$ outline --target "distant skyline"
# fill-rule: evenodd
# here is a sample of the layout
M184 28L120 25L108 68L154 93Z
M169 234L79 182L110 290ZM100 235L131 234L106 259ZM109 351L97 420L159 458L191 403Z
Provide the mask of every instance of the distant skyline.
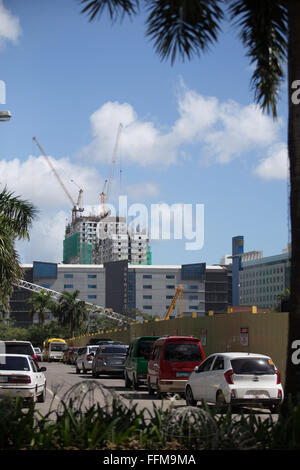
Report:
M111 203L116 204L119 195L127 196L130 204L142 204L148 207L158 203L200 205L204 206L204 245L195 252L184 249L187 240L156 241L151 242L153 264L180 264L196 262L219 263L222 256L231 253L232 236L244 235L245 251L262 250L265 256L281 253L289 241L288 203L287 116L287 95L284 83L277 122L254 106L249 83L252 71L237 34L225 22L219 42L207 54L184 63L161 62L148 39L144 37L143 16L111 25L108 16L89 24L86 16L81 14L79 1L0 0L0 80L6 84L6 103L0 102L0 110L9 109L13 115L10 122L0 123L0 183L37 206L40 214L32 226L30 242L16 243L22 262L45 261L61 262L65 223L71 218L71 205L31 136L36 136L46 151L73 199L77 199L79 187L83 189L83 204L87 214L92 211L100 214L100 194L109 175L118 126L123 124L117 155Z

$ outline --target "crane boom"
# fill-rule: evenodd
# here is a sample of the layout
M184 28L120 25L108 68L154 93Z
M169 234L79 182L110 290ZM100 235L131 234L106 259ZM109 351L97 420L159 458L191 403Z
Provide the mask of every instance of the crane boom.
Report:
M72 210L72 220L74 221L76 218L76 214L79 210L79 212L83 212L84 208L80 208L80 204L82 196L83 191L81 188L79 191L78 201L77 204L75 202L64 184L55 168L52 163L50 159L39 142L35 136L31 137L36 143L45 158L58 181L71 203L73 207Z
M68 191L65 186L56 170L48 156L36 138L37 137L33 137L33 139L36 143L45 158L60 184L70 201L73 206L75 206L76 205Z
M183 289L181 283L176 290L176 292L168 309L166 313L164 318L165 320L170 318L170 316L176 304L178 297L180 297L180 315L182 312L182 307L183 293Z
M107 308L100 306L84 301L87 308L90 312L97 313L111 319L116 320L127 325L128 321L125 315L114 312ZM62 294L58 292L41 286L36 284L31 283L22 279L20 279L17 283L13 283L16 287L25 289L34 292L40 292L44 291L45 293L49 293L51 297L54 301L58 302L61 295ZM79 301L82 300L78 298L75 300Z

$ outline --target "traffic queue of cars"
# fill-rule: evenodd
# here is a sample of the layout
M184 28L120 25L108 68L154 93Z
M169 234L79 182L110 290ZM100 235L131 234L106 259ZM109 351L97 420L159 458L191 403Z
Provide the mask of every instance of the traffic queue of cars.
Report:
M191 336L144 336L135 339L128 345L112 341L99 342L98 346L93 344L78 349L75 364L77 373L90 371L95 378L105 375L116 375L124 377L124 384L126 388L133 387L136 391L142 386L147 387L149 395L155 395L160 396L166 393L176 393L185 397L187 405L196 406L200 400L217 406L221 409L229 405L262 406L269 409L273 412L278 412L283 399L283 389L279 372L272 360L269 356L242 352L228 353L216 353L205 358L203 348L199 339Z
M63 362L74 364L77 374L91 372L93 377L98 378L104 375L110 375L124 377L124 387L137 390L143 386L147 388L149 395L161 396L167 393L176 393L185 397L187 405L196 406L200 400L223 408L230 405L262 406L274 412L278 412L284 397L280 374L271 358L267 355L239 352L214 353L205 358L203 348L199 339L192 336L142 336L133 340L129 345L110 340L94 340L93 344L77 348L73 347L66 350L63 357ZM46 378L44 374L46 367L39 367L40 351L27 341L0 341L0 398L4 396L21 397L28 401L46 401Z

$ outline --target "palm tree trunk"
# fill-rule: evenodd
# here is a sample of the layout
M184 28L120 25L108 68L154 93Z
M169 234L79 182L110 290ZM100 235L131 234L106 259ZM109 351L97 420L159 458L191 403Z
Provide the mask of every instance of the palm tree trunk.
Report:
M285 396L291 395L294 402L298 394L300 394L300 103L296 100L295 91L292 85L296 80L300 80L300 4L299 0L288 0L289 41L288 58L289 113L288 132L288 145L290 168L290 199L291 233L292 250L291 257L291 292L289 322L289 331L286 372Z

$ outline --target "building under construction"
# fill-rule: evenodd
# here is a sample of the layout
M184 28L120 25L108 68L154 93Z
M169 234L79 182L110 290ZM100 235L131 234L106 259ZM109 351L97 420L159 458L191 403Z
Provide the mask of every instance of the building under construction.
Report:
M63 245L63 264L103 264L107 262L126 260L131 264L137 264L152 265L151 251L147 234L143 232L128 232L126 217L121 217L81 216L67 225Z
M151 265L152 261L148 235L142 231L128 231L126 218L122 217L112 217L106 209L106 204L110 194L114 173L118 143L123 125L120 124L118 130L112 158L112 163L109 178L105 182L103 190L100 195L101 201L101 211L100 215L83 216L84 208L81 206L83 189L79 189L77 202L75 202L59 175L50 159L38 141L35 136L33 139L41 151L61 187L68 198L72 206L72 221L66 226L65 237L63 244L63 264L103 264L108 262L126 260L131 264L144 264Z

